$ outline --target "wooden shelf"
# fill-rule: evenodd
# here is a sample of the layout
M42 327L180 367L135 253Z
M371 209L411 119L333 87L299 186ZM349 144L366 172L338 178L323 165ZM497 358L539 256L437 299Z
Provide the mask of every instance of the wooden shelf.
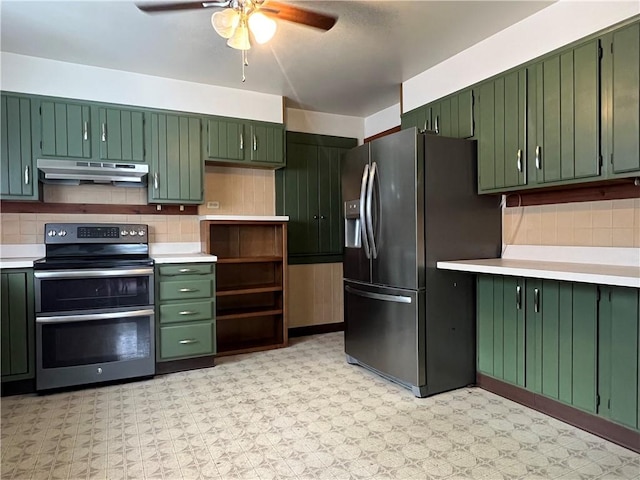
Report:
M286 347L286 343L282 343L282 339L274 338L262 338L260 339L226 343L223 347L218 350L216 357L261 351L277 348Z
M246 309L238 309L223 311L216 314L216 320L226 320L248 318L267 316L277 315L281 315L284 311L281 309L250 308Z
M252 294L273 292L282 291L283 288L281 284L271 284L267 285L260 285L241 287L226 288L218 289L216 292L216 296L221 297L225 296L240 295L248 295Z
M246 257L226 258L222 258L218 257L217 263L222 264L233 264L256 263L282 262L283 258L279 256L262 256L258 257Z

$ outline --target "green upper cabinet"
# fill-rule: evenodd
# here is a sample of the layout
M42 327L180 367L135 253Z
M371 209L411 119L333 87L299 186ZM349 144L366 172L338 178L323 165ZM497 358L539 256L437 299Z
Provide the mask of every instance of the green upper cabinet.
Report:
M280 168L285 165L284 148L284 128L283 124L240 120L221 117L207 117L203 122L203 150L205 160L216 162L227 162L243 164L249 167Z
M616 422L635 429L640 429L640 362L639 354L640 342L640 298L638 289L622 287L601 287L601 297L599 307L599 324L598 339L599 343L598 386L600 401L598 413Z
M402 129L415 127L422 132L427 131L445 136L457 138L470 138L474 136L474 125L473 112L474 94L472 88L453 95L413 110L402 115L401 124Z
M520 186L526 184L526 103L527 71L523 69L482 84L478 89L479 130L478 135L478 184L480 192L499 190Z
M607 130L607 153L606 157L609 164L609 177L637 176L640 171L640 21L633 24L615 31L606 37L603 42L604 56L604 63L606 71L605 81L606 85L604 97L608 105L605 126Z
M37 180L37 173L34 167L34 160L32 138L32 130L38 126L34 124L36 116L33 111L32 100L26 97L7 95L2 94L0 98L1 102L0 125L1 132L0 149L0 199L37 199L38 195Z
M546 59L528 68L528 162L529 186L551 183L562 183L578 179L597 178L600 174L601 157L600 144L600 40L593 40L587 43Z
M344 152L357 145L357 139L287 132L287 168L276 171L276 214L289 216L288 229L288 245L289 263L317 263L341 261L343 224L340 188L341 157Z
M196 117L154 113L150 113L146 125L147 131L145 135L150 168L149 172L148 191L149 203L155 203L201 204L203 199L203 162L201 156L200 119Z
M97 109L99 125L99 158L108 161L137 162L144 162L144 112L111 107L101 107Z
M88 159L92 157L92 138L92 124L90 114L90 108L89 104L63 101L42 100L39 107L40 123L40 151L42 158L54 158L58 157L67 159L71 158Z

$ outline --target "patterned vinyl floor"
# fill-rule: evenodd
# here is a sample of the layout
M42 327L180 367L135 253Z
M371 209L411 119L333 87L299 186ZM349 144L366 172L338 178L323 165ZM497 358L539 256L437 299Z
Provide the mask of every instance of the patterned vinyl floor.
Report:
M483 479L640 479L640 455L475 387L417 400L410 392L344 361L342 332L296 339L288 349L224 358L213 368L161 376L149 380L41 396L31 395L2 398L1 409L1 479L119 479L123 478L166 479Z

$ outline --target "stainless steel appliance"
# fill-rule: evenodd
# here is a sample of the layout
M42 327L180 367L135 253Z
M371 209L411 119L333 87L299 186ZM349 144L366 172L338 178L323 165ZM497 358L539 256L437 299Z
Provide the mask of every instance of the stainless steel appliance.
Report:
M342 170L342 193L345 215L344 284L345 348L348 362L366 367L411 389L416 396L422 397L471 384L475 379L475 285L473 276L463 273L436 270L436 262L442 260L499 257L501 245L501 214L497 198L476 195L476 142L418 133L415 128L395 133L355 148L344 155Z
M45 225L45 240L46 256L34 262L36 326L36 387L38 391L61 387L102 382L136 377L151 376L155 373L154 292L153 260L149 256L147 226L138 224L94 224L53 223Z

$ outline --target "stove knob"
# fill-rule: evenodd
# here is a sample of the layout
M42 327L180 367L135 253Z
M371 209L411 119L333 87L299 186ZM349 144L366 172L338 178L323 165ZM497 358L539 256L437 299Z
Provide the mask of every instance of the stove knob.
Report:
M124 230L122 230L121 233L122 236L126 236L128 235L128 231Z
M53 237L57 235L57 232L53 230L51 230L48 232L48 236Z
M67 235L67 232L64 230L60 230L58 233L59 236L63 237Z
M141 229L141 230L138 231L138 235L140 236L144 236L146 232L145 231Z
M136 234L138 233L134 230L132 230L128 233L132 236L138 235Z

